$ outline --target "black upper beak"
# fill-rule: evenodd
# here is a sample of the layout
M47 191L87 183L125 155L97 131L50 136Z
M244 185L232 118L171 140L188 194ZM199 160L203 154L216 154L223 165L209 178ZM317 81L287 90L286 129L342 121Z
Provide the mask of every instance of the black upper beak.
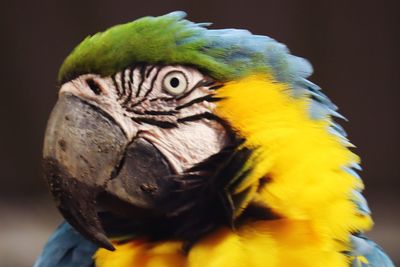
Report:
M111 116L99 108L71 94L62 94L53 110L47 126L44 144L43 157L45 175L51 191L63 216L72 225L84 236L103 247L110 250L115 249L107 237L98 215L98 197L105 194L130 205L145 210L154 210L164 198L172 187L165 178L171 174L171 169L161 153L150 143L143 139L128 140L122 129Z

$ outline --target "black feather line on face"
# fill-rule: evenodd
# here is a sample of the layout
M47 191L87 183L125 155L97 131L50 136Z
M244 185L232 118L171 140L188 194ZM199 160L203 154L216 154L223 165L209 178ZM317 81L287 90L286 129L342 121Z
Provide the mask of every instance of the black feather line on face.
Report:
M140 76L141 80L138 86L138 89L136 93L136 94L137 99L140 95L142 88L142 86L144 82L146 79L146 65L142 64L140 68Z
M122 106L126 106L130 101L132 101L133 88L134 76L134 71L136 67L134 64L130 69L129 67L128 78L128 93L122 104ZM121 73L121 76L125 76L125 71L127 70L123 70ZM124 93L125 91L125 89L124 89ZM125 79L124 82L125 83ZM125 88L125 85L124 86L124 87Z
M215 95L210 94L202 97L196 98L184 104L180 105L175 108L176 110L180 110L191 106L195 104L200 103L204 101L209 102L216 102L222 100L222 98L216 97L213 96Z
M134 118L131 118L132 120L140 124L145 123L159 127L165 129L169 129L178 127L178 124L174 123L175 122L162 121L150 118L138 117Z
M113 85L115 88L118 98L118 99L122 99L121 98L123 95L120 89L116 80L116 76L114 73L111 77L113 84Z

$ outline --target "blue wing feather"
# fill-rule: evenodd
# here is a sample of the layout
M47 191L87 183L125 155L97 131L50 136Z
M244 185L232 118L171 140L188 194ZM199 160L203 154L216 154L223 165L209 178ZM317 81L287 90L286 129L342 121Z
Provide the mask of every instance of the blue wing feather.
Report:
M97 246L83 237L71 227L68 223L65 222L60 225L49 239L42 252L35 263L33 267L90 267L94 266L92 256L98 248Z
M393 263L390 259L385 253L382 248L375 243L364 236L352 236L351 238L353 249L350 253L350 257L352 258L351 267L395 267Z

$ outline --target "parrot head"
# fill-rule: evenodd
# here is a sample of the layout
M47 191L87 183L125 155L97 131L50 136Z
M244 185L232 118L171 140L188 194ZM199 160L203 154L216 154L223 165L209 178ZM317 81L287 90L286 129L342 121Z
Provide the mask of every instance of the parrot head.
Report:
M253 35L249 31L232 29L220 30L207 29L208 24L197 24L184 19L184 12L175 12L159 17L147 17L115 27L87 38L66 58L59 72L60 87L58 100L49 119L44 141L43 158L46 179L59 209L66 220L88 239L110 250L115 249L109 239L125 238L141 235L153 240L173 238L191 243L219 226L236 227L247 220L310 216L314 202L308 199L308 190L314 190L315 202L328 203L338 192L322 194L312 185L321 183L321 187L331 188L333 184L311 180L305 190L302 180L293 178L295 186L287 187L288 173L301 173L310 156L314 150L321 164L315 166L315 173L330 161L344 169L356 162L356 157L346 149L346 141L340 127L330 120L330 116L339 116L334 105L320 92L318 87L306 79L312 72L310 64L305 60L290 54L285 46L268 37ZM352 175L339 182L346 185L342 193L348 195L350 185L362 187ZM331 150L318 149L330 145ZM310 146L309 152L303 150L305 146ZM317 179L310 174L306 179Z

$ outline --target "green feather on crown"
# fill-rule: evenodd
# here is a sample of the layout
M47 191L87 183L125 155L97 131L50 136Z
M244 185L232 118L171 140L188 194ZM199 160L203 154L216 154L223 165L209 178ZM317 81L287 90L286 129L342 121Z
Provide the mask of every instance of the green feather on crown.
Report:
M146 17L124 24L115 26L105 31L88 37L74 49L64 62L60 70L58 78L61 83L71 80L82 74L91 73L96 73L104 76L113 74L136 63L159 64L178 64L195 66L219 81L226 81L240 78L252 72L259 72L271 70L278 80L291 83L298 78L308 76L312 72L311 67L306 60L290 55L285 46L266 36L253 35L245 30L229 29L217 30L207 29L208 23L197 24L183 18L187 15L183 12L179 11L156 17Z

